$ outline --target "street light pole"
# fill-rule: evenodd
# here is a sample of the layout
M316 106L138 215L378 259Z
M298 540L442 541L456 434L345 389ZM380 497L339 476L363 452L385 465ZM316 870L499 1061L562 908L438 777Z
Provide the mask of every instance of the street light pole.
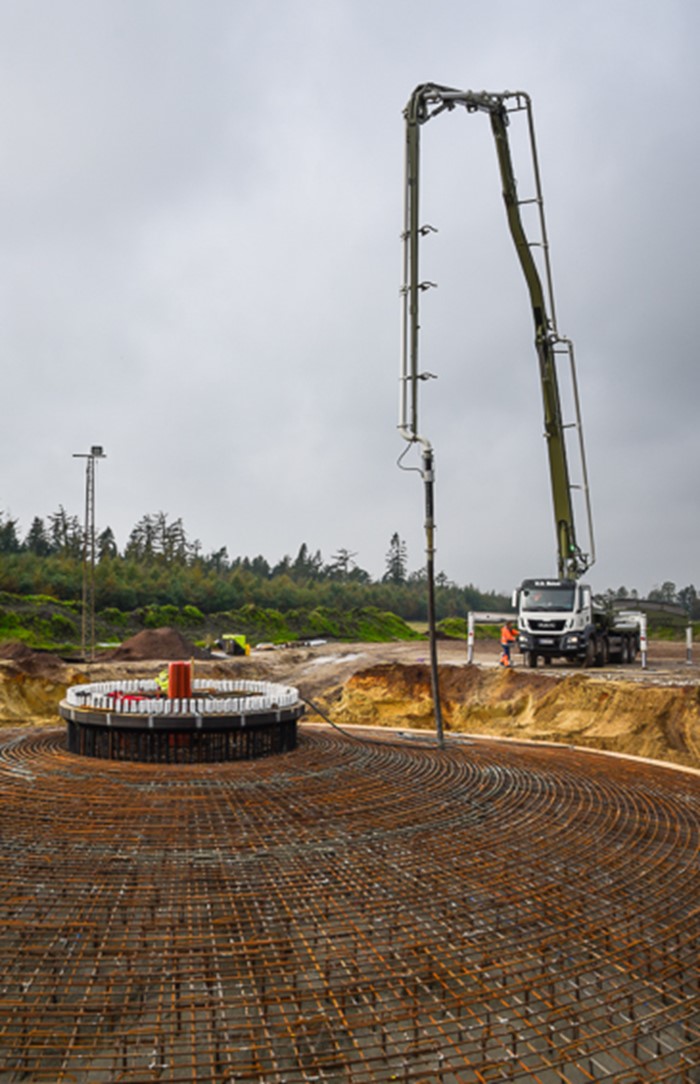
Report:
M95 462L97 458L106 458L102 446L92 446L89 453L74 453L74 458L85 458L86 464L85 519L84 524L82 566L82 607L81 642L83 659L94 660L95 640Z

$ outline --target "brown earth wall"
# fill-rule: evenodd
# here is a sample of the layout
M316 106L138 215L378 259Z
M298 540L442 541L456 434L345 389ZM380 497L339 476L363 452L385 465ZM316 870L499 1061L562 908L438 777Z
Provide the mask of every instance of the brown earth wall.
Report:
M641 685L623 680L609 681L578 673L557 679L524 671L500 671L492 668L447 666L440 669L440 696L445 731L495 736L532 741L551 741L668 761L700 768L700 689L697 685L669 686ZM429 668L425 666L388 664L373 667L352 676L345 684L332 708L333 719L341 725L371 725L427 729L435 727Z
M651 758L700 769L700 667L686 665L683 644L650 644L650 669L643 671L639 665L596 671L573 670L556 666L532 671L522 668L516 655L511 671L499 669L497 644L477 643L476 664L467 666L465 644L445 642L439 644L441 705L446 730L514 739L555 742ZM382 644L324 644L253 653L250 657L212 659L194 663L197 676L257 678L293 684L341 726L366 725L411 729L434 729L435 721L426 642ZM0 658L0 726L57 722L57 707L68 686L82 682L133 677L154 677L169 656L156 641L149 648L149 657L136 660L108 660L77 666L48 655L13 648ZM307 719L317 718L309 708Z

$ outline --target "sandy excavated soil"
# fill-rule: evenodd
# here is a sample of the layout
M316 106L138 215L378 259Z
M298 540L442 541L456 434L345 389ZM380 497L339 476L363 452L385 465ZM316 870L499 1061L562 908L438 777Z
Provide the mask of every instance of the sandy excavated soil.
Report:
M700 769L700 664L687 665L685 644L651 642L646 671L640 665L585 671L555 665L533 671L520 667L517 653L511 672L498 667L498 645L493 642L477 643L474 666L467 666L465 643L441 640L438 647L442 712L446 730L527 740L546 740L653 758ZM194 661L196 676L261 678L295 685L339 726L368 725L429 729L435 728L430 679L428 643L422 641L385 644L326 644L253 652L251 656ZM167 660L192 657L191 647L175 630L156 630L124 646L119 655L87 665L76 666L16 644L0 646L0 724L45 723L57 720L56 708L67 686L81 682L131 677L153 677ZM319 719L309 710L308 719Z

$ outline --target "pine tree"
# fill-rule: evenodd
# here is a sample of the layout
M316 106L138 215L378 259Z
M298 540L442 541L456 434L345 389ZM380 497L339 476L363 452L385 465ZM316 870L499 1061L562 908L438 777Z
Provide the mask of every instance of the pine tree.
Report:
M331 579L347 580L355 566L354 558L358 555L342 547L331 559L331 561L326 570Z
M52 545L43 518L36 516L33 520L24 542L24 548L28 551L38 556L48 556L52 551Z
M392 536L390 542L390 547L386 555L386 571L383 577L383 582L391 583L395 585L400 585L406 583L407 569L407 548L405 543L400 537L397 531Z
M17 529L18 521L15 519L5 518L0 512L0 553L6 554L19 552L21 546L17 534Z
M51 547L53 551L65 556L78 557L82 554L84 540L84 531L77 516L68 514L61 504L58 511L48 516L50 527Z
M97 542L97 552L98 560L101 561L107 558L112 558L118 556L118 551L115 538L112 529L108 526L98 535Z

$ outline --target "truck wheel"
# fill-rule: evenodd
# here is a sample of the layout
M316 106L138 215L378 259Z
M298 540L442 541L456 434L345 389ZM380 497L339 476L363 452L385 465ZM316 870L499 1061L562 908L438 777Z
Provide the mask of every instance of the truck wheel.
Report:
M607 665L609 661L609 645L606 637L602 637L598 643L595 659L595 665L599 667L603 667Z
M594 639L590 638L587 643L585 655L583 661L583 666L587 668L592 667L596 660L596 644Z
M536 653L529 651L525 651L523 654L523 658L525 666L531 668L537 668L537 657Z

